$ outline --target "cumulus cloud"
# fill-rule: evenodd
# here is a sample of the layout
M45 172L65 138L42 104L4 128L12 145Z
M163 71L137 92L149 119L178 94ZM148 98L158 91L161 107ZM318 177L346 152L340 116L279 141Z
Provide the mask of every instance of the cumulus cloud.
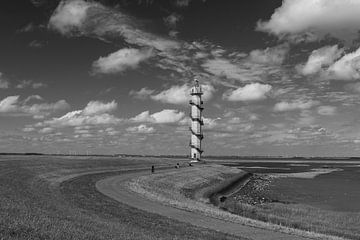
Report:
M145 111L141 113L133 118L131 120L135 122L146 122L162 124L170 123L174 123L178 122L184 118L185 114L182 112L178 110L170 109L165 109L161 111L152 114L151 115L149 111Z
M18 104L19 96L9 96L4 99L0 101L0 113L9 113L16 112L19 108Z
M148 59L152 56L152 49L145 49L141 50L130 48L125 48L117 51L105 57L101 57L93 63L93 72L96 73L108 74L111 73L120 73L125 71L129 69L136 69L140 63Z
M337 45L332 46L327 46L313 51L309 57L307 62L303 65L298 65L297 68L301 74L306 75L319 74L322 79L335 80L360 80L360 48L359 48L353 52L348 53L344 53L344 49L339 49Z
M339 59L328 68L323 76L329 79L342 80L359 80L360 78L360 48L357 49L357 50L351 53L346 54Z
M336 112L336 110L337 108L333 106L319 106L317 110L318 110L318 114L328 116L334 115Z
M319 104L319 103L320 102L311 100L305 101L298 100L298 101L289 102L283 101L275 104L274 109L275 112L281 112L297 110L306 110L311 108Z
M254 50L249 53L249 60L256 63L265 64L276 64L274 65L282 64L286 57L289 51L289 45L287 44L282 44L271 48L267 48L263 50L258 49Z
M90 101L85 108L84 108L82 113L85 115L92 115L101 114L109 112L111 112L117 109L117 104L114 100L111 102L105 103L98 101Z
M170 88L159 93L151 96L151 99L165 103L176 104L186 104L189 102L190 98L190 91L192 86L188 84L183 84L185 85L177 85L170 87ZM203 85L201 86L204 92L203 99L204 101L208 101L212 98L215 91L214 87L211 85Z
M104 103L97 101L90 101L87 105L83 110L78 110L69 112L62 116L57 118L55 118L41 122L36 125L42 127L47 126L55 128L74 126L73 127L79 126L90 125L107 125L120 123L121 119L118 118L113 115L109 114L111 112L115 110L118 104L114 102Z
M16 95L17 96L9 96L4 99L0 101L0 113L7 115L14 116L20 115L21 116L32 116L35 118L42 118L56 112L64 110L70 108L69 104L64 100L60 100L54 103L40 103L29 105L26 103L29 101L20 101L20 96Z
M49 21L49 28L55 29L63 34L70 33L77 30L85 22L87 15L87 11L91 5L91 4L82 0L72 0L68 1L62 0L52 15Z
M224 93L223 97L225 100L232 101L252 101L261 100L266 98L268 93L271 91L272 87L271 85L265 84L256 83L252 83L239 88L235 90L230 90Z
M70 105L64 100L60 100L54 103L45 103L35 104L27 106L27 105L22 106L23 111L30 114L34 116L34 118L40 118L40 119L51 114L52 113L65 110L70 108Z
M333 37L347 41L354 40L358 38L360 15L360 2L356 0L284 0L281 7L275 10L269 21L258 21L257 30L267 32L275 35L281 38L284 37L289 37L293 39L300 39L310 41L321 39L329 35Z
M338 44L333 46L326 46L316 50L312 51L312 52L307 61L304 65L300 65L297 67L300 73L304 75L308 75L315 74L323 70L325 66L326 67L329 67L337 59L341 56L344 50L338 48Z
M144 124L140 124L142 125L132 127L128 127L126 130L129 132L136 133L146 133L144 134L154 133L155 131L156 130L152 127L148 127L148 126Z

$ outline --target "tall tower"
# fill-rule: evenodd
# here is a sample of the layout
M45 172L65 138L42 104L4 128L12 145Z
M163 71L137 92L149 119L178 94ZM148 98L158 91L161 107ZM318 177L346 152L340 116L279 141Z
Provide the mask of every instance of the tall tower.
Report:
M194 85L191 89L191 100L189 101L191 108L190 116L191 120L191 125L190 129L191 133L190 146L191 150L190 151L190 157L192 160L192 162L197 162L201 160L201 155L203 151L201 146L201 142L203 138L202 127L204 125L202 117L202 112L204 108L202 107L203 101L200 99L203 94L201 87L198 80L195 77L194 81Z

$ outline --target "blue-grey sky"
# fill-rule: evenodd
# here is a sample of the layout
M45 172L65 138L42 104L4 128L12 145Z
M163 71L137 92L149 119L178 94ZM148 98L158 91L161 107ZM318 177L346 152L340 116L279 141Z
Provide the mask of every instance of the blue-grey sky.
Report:
M189 90L194 76L198 77L205 91L204 132L204 149L206 155L263 155L352 156L360 154L360 46L359 42L360 2L353 0L243 0L162 0L100 0L96 1L74 0L51 1L47 0L8 0L0 2L0 152L91 153L168 154L189 154L188 110Z

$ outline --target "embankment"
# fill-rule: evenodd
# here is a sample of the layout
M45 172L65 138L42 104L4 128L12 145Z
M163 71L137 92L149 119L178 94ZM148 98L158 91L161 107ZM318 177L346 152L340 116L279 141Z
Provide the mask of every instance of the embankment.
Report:
M262 221L256 220L231 213L214 206L211 202L216 204L224 200L224 198L230 196L245 184L248 180L250 175L239 169L212 164L210 165L200 165L190 168L181 168L173 171L162 173L144 176L132 179L125 183L129 189L151 200L176 208L194 212L215 218L244 225L281 232L314 239L341 239L341 238L300 230Z

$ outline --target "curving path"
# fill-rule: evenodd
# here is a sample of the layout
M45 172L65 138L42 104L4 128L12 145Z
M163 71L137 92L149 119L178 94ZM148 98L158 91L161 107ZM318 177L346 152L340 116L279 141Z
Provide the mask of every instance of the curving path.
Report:
M125 187L122 183L127 180L140 176L150 174L148 169L146 172L142 171L127 173L103 179L96 183L96 188L102 193L109 197L133 207L149 212L157 214L197 226L207 228L241 237L257 240L304 240L309 238L302 237L268 230L247 226L210 217L202 215L198 213L191 212L163 205L162 204L145 198L138 194L133 192Z

